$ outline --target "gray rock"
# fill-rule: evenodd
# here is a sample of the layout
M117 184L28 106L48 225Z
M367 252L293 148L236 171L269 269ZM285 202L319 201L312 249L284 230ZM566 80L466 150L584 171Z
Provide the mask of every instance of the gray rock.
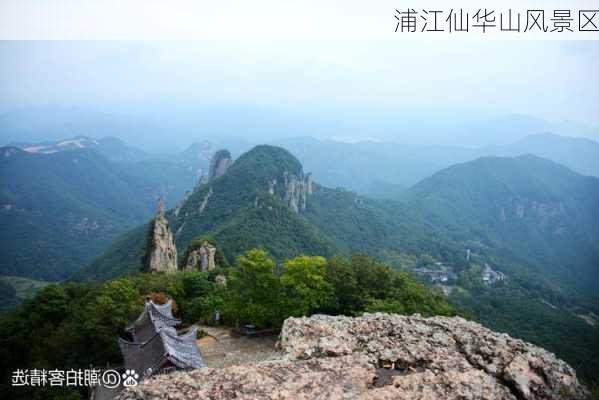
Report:
M218 178L226 173L227 170L233 162L233 160L229 151L223 149L216 152L213 156L211 160L209 169L208 182Z
M208 241L204 241L200 247L190 252L186 264L186 270L199 270L204 272L214 270L216 267L215 261L216 247L212 246Z
M311 174L296 176L296 175L285 171L284 176L284 182L285 190L284 199L289 207L295 212L298 213L305 210L307 202L307 197L313 193L313 183ZM269 186L269 191L273 190Z
M285 321L280 337L281 359L218 369L206 368L189 372L180 372L151 379L122 393L119 400L182 399L330 399L509 400L583 400L588 393L578 381L572 368L549 352L533 345L490 330L461 318L406 316L382 314L370 314L360 318L321 316L306 318L290 318Z
M368 356L371 363L377 365L383 362L393 362L404 375L395 376L392 381L404 388L431 385L436 387L444 382L479 390L484 382L494 384L484 389L485 393L497 393L496 397L480 396L472 392L469 397L454 397L459 398L504 399L583 399L586 393L571 367L546 350L504 334L496 333L476 323L457 317L452 318L442 317L427 318L382 314L373 314L358 318L321 316L286 320L281 335L281 344L289 360L328 356L339 356L359 353ZM426 398L452 398L453 389L447 388L447 393L441 397L421 397Z
M153 222L153 227L151 251L146 268L150 272L169 272L177 270L177 250L174 241L173 235L169 227L169 223L164 214L165 213L163 200L159 201L158 213Z

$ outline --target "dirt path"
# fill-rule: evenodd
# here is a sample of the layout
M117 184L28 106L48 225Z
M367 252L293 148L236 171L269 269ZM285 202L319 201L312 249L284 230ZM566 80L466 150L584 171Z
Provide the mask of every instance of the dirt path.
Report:
M200 330L204 331L208 335L197 341L201 353L208 367L219 368L248 363L253 363L266 360L273 359L281 355L275 348L275 344L278 338L277 336L254 337L250 338L233 334L228 328L200 326Z

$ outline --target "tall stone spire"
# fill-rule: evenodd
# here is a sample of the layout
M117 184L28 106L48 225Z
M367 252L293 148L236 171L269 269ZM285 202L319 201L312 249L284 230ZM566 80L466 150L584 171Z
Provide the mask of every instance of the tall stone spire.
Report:
M168 220L165 216L165 205L162 196L158 202L158 207L157 214L152 225L151 240L149 244L150 248L148 249L149 253L145 260L145 269L149 272L169 272L177 270L177 250L174 242L174 238L169 226Z
M165 203L163 197L161 196L158 201L157 211L157 215L159 216L163 216L164 218L165 212Z
M204 240L201 245L193 250L189 253L186 265L186 270L196 270L198 269L203 272L212 270L216 268L215 260L216 248L212 245L206 240Z

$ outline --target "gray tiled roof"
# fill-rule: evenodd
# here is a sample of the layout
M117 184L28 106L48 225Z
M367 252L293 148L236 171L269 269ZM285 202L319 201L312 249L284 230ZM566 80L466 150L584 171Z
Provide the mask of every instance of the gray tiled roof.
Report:
M134 338L134 342L127 341L119 337L118 343L125 362L125 368L136 370L144 379L160 371L163 365L169 362L180 369L190 369L201 368L205 365L196 343L197 328L193 327L185 334L179 336L174 327L181 322L172 316L172 302L161 305L148 301L142 313L132 325L127 328Z

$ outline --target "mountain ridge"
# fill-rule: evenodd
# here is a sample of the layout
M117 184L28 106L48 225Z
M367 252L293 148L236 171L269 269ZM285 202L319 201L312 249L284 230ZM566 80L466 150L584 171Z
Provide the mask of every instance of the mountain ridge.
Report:
M89 254L97 254L112 239L125 228L141 222L150 215L152 188L146 183L124 172L95 151L80 149L50 154L32 154L14 147L2 147L0 151L0 179L2 183L0 220L5 228L0 240L3 250L0 263L1 275L17 275L48 280L61 280L89 258ZM33 247L23 252L22 243L34 243Z
M596 329L588 326L577 314L599 313L596 294L592 290L598 275L594 262L596 253L593 242L595 203L599 196L597 178L583 176L555 163L535 156L507 157L486 157L447 168L422 181L400 201L374 200L343 189L331 189L313 182L300 163L289 151L274 146L259 146L237 158L221 176L202 182L180 205L165 212L180 256L186 254L186 246L198 237L210 237L229 261L251 248L266 249L278 262L301 254L330 256L364 252L400 269L418 274L418 270L445 268L452 281L444 286L450 300L494 329L507 332L562 354L575 368L590 372L598 369L593 353L599 339ZM139 272L149 225L141 225L119 238L108 251L73 276L74 280L104 280ZM498 283L484 283L482 275L486 268L503 277ZM564 242L554 228L564 229L571 237ZM502 221L501 206L509 217ZM179 258L180 267L187 261ZM577 243L579 236L588 238Z

